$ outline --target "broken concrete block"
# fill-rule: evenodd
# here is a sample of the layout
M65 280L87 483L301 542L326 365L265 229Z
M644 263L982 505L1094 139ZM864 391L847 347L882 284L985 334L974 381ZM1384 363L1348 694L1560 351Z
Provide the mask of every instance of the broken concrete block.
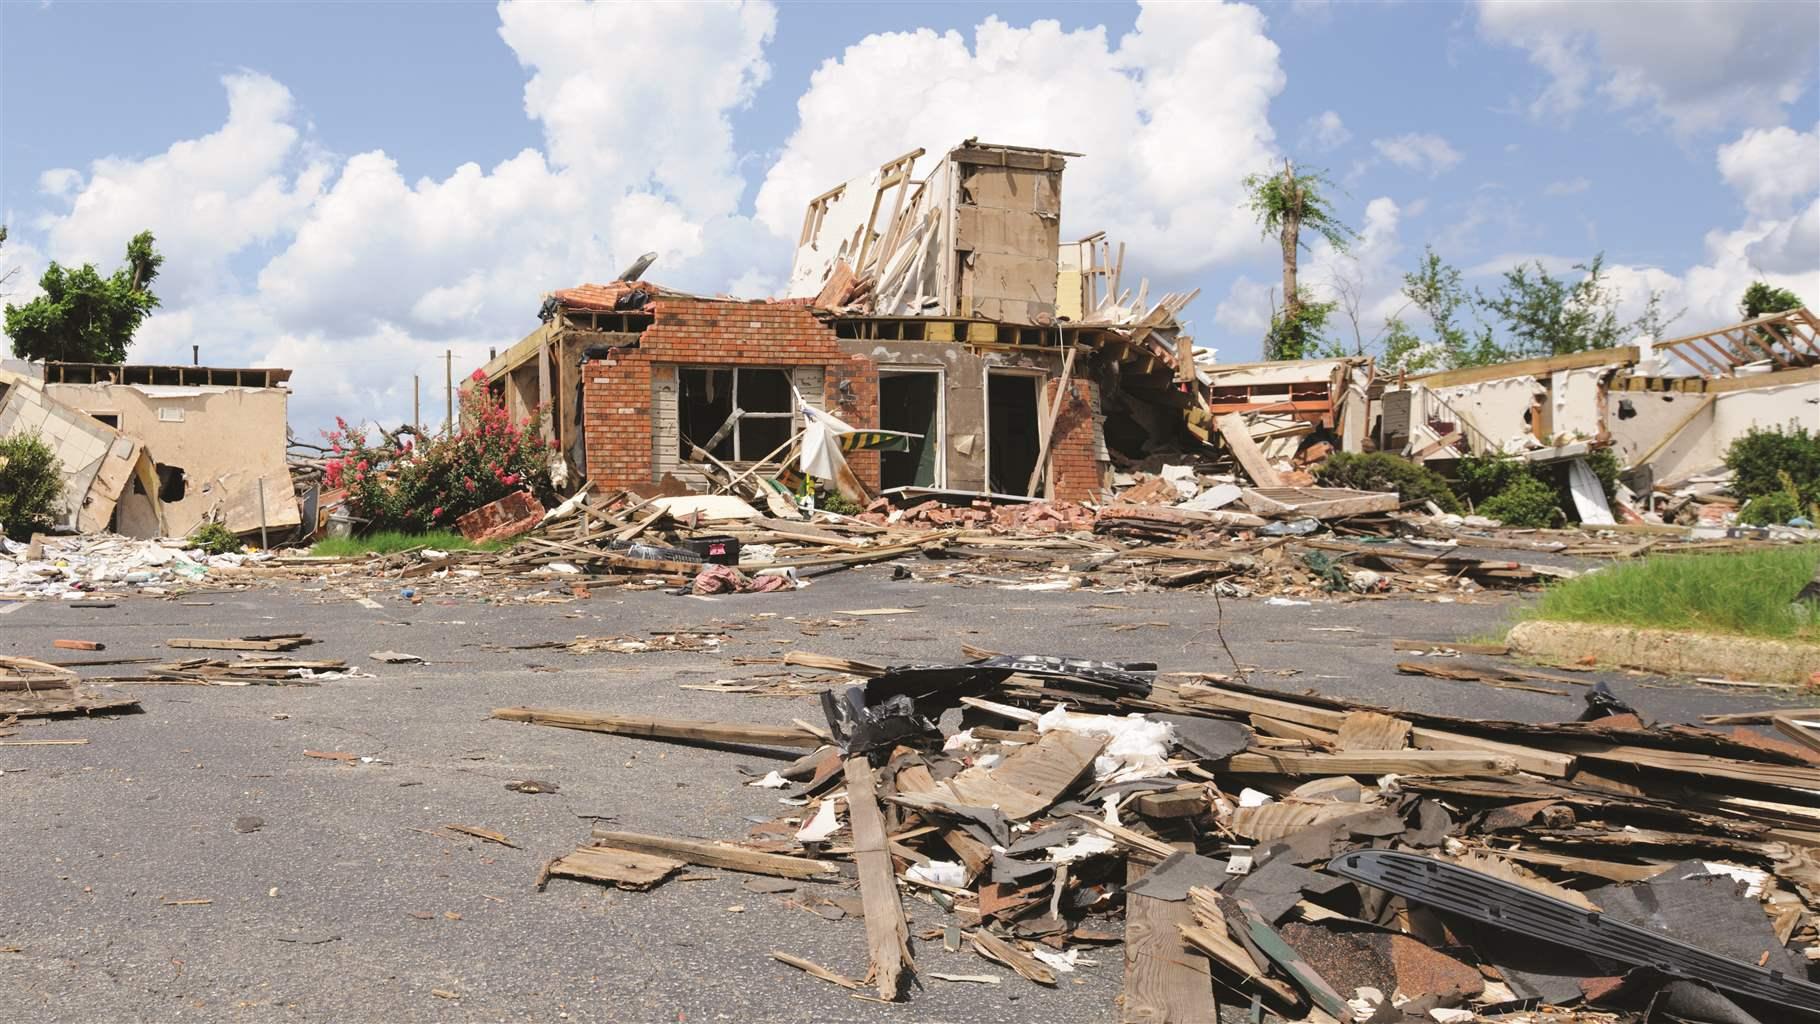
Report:
M519 491L458 517L456 524L463 536L470 541L481 542L511 538L526 532L538 525L546 511L534 495L527 491Z

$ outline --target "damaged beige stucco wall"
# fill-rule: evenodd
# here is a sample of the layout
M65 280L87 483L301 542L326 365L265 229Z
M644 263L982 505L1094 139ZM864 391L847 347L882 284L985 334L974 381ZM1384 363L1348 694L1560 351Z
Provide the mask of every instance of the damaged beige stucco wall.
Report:
M1721 467L1729 444L1753 429L1787 428L1792 425L1814 429L1820 425L1820 366L1773 373L1711 380L1664 381L1638 377L1619 382L1606 395L1607 420L1617 456L1624 465L1649 464L1657 484L1672 483Z
M264 525L271 529L293 527L301 522L285 455L288 439L286 423L287 390L280 388L92 383L46 383L43 390L47 396L112 425L144 446L154 463L155 478L135 481L120 498L117 531L130 536L185 536L205 519L218 515L234 533L254 532L261 527L260 482L264 483Z
M91 533L106 528L116 509L116 502L135 470L148 471L149 467L141 467L141 444L75 408L48 398L37 383L10 374L0 382L0 437L27 434L35 435L54 450L61 464L63 482L62 505L54 524L60 529Z

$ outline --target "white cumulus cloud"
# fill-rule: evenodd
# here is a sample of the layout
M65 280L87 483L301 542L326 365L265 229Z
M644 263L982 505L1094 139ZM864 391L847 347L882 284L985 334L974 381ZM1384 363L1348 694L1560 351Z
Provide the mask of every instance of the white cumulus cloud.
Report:
M1752 129L1718 149L1718 167L1726 182L1738 191L1747 209L1754 213L1769 216L1785 215L1792 207L1820 190L1820 126L1809 132L1800 132L1785 125L1769 130Z
M1307 120L1303 127L1302 144L1321 151L1330 151L1344 144L1352 138L1352 133L1345 125L1340 115L1336 111L1328 110Z
M1381 158L1393 164L1435 177L1451 169L1464 158L1445 138L1429 133L1407 133L1401 135L1373 140L1373 148Z
M1820 6L1809 3L1715 2L1708 0L1643 5L1587 0L1531 0L1522 3L1481 0L1478 10L1481 31L1488 39L1520 48L1548 75L1549 82L1531 103L1532 114L1556 119L1581 109L1595 92L1613 108L1667 120L1678 132L1714 130L1741 124L1775 124L1782 120L1784 107L1798 99L1816 76L1816 40L1820 40Z
M1069 162L1064 185L1064 238L1106 228L1131 245L1145 263L1187 272L1250 252L1257 239L1256 224L1241 204L1240 178L1270 166L1275 155L1267 105L1285 86L1277 47L1264 33L1264 18L1254 7L1211 4L1144 4L1132 32L1113 42L1102 27L1070 31L1047 19L1020 28L989 16L968 39L957 32L912 31L870 35L819 67L798 104L800 123L757 192L756 217L772 231L795 242L806 199L918 146L936 154L970 136L997 143L1046 146L1086 154Z

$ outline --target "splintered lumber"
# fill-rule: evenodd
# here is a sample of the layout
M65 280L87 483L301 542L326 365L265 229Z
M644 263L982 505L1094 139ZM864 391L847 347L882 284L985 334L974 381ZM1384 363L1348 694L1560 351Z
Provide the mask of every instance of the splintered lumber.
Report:
M1577 763L1574 755L1474 736L1423 727L1414 727L1411 732L1411 745L1426 750L1477 751L1510 758L1520 771L1555 778L1565 778Z
M607 714L568 709L533 707L496 708L491 716L499 720L647 738L692 742L764 745L809 748L822 746L823 739L797 726L776 726Z
M1189 703L1286 722L1335 733L1343 726L1349 712L1210 686L1192 685L1178 688L1177 694ZM1573 755L1417 725L1411 731L1410 743L1415 747L1438 751L1476 751L1511 758L1520 770L1556 777L1564 777L1576 763Z
M1127 891L1125 915L1125 970L1121 1020L1125 1024L1190 1024L1217 1021L1219 1016L1212 990L1210 966L1206 955L1185 942L1181 929L1197 924L1190 902L1164 900ZM1127 883L1136 882L1151 869L1134 858L1127 858Z
M615 831L596 828L591 836L595 845L679 860L697 865L777 877L807 879L839 873L839 865L833 862L761 852L730 844Z
M1251 436L1248 427L1242 414L1235 412L1220 416L1216 421L1218 430L1236 460L1257 487L1282 487L1282 480Z
M908 944L908 929L897 888L884 818L878 802L874 772L865 754L850 756L844 765L854 852L861 888L872 975L881 999L896 1000L900 994L904 974L915 970Z
M443 825L444 828L515 849L520 847L502 833L488 829L462 824L450 823Z
M607 883L623 889L638 891L648 890L682 868L684 861L626 850L594 846L581 846L572 853L552 861L545 869L545 874Z
M851 990L858 990L864 987L862 983L837 973L811 961L774 949L771 955L777 960L817 978Z
M99 651L105 649L105 644L96 641L73 639L53 639L52 646L59 649L86 651Z
M1338 801L1318 802L1290 801L1274 801L1260 806L1235 808L1232 815L1231 828L1236 834L1264 843L1274 841L1313 825L1336 819L1359 815L1374 809L1375 805Z
M1405 748L1411 727L1407 721L1377 712L1361 711L1347 715L1338 731L1337 746L1342 751L1396 751Z
M1598 745L1580 752L1582 761L1593 761L1695 776L1810 790L1820 789L1820 768L1774 764L1756 761L1747 761L1708 755L1627 745Z
M948 805L997 808L1010 820L1024 820L1042 812L1068 791L1106 745L1109 737L1055 730L1043 735L1039 742L1019 747L994 768L970 767L922 794L900 794L893 799L908 806L925 807Z
M1233 939L1224 912L1219 906L1217 893L1212 889L1196 886L1188 890L1195 924L1180 926L1180 932L1185 941L1238 976L1241 987L1249 991L1269 995L1284 1006L1295 1006L1299 1001L1294 989L1282 982L1267 976L1263 965L1241 944Z
M301 634L266 637L252 637L235 639L187 638L172 638L165 641L166 646L172 648L263 651L289 651L310 641Z
M1010 968L1024 978L1035 983L1051 986L1056 985L1056 976L1049 967L1020 949L1012 942L994 935L983 928L979 928L968 934L976 951L985 958Z
M1444 750L1346 751L1327 753L1253 750L1229 757L1226 766L1228 770L1247 773L1303 775L1379 775L1391 773L1410 775L1473 775L1514 773L1517 769L1514 759L1494 754Z
M868 678L882 675L886 672L885 667L862 661L800 651L791 651L784 654L783 665L788 666L804 667L825 671L837 671Z

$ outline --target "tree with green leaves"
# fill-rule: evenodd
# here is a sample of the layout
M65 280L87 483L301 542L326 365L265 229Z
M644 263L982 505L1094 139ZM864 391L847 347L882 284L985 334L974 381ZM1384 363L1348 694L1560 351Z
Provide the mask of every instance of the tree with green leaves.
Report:
M1755 281L1748 287L1741 298L1739 309L1742 319L1749 320L1762 316L1802 308L1806 305L1801 298L1790 290L1773 286L1763 281Z
M1680 315L1663 316L1659 293L1651 293L1642 316L1632 321L1620 320L1617 311L1621 295L1608 281L1603 266L1603 254L1598 254L1590 262L1573 266L1582 276L1576 281L1551 275L1539 260L1507 270L1497 296L1479 295L1479 305L1498 316L1510 340L1505 358L1547 357L1615 346L1639 332L1659 334Z
M1492 329L1481 321L1469 326L1466 319L1477 307L1476 296L1464 286L1461 272L1443 259L1429 246L1415 270L1403 274L1403 297L1428 320L1434 333L1432 339L1422 339L1399 317L1391 318L1386 334L1384 365L1389 369L1413 371L1487 365L1509 359L1507 351L1494 340Z
M125 265L104 278L91 263L72 270L52 261L39 281L43 294L22 306L7 304L4 311L5 332L12 338L14 355L25 359L107 363L123 362L135 332L160 301L150 289L164 258L155 251L153 234L145 230L128 242Z
M1265 357L1272 360L1302 359L1314 350L1335 304L1316 302L1297 282L1299 251L1307 246L1300 240L1303 227L1323 236L1338 252L1345 252L1356 233L1339 219L1324 191L1337 189L1322 171L1296 173L1292 162L1286 160L1281 174L1249 175L1243 180L1248 206L1258 221L1265 237L1276 236L1281 246L1283 265L1283 308L1275 314L1265 341Z

